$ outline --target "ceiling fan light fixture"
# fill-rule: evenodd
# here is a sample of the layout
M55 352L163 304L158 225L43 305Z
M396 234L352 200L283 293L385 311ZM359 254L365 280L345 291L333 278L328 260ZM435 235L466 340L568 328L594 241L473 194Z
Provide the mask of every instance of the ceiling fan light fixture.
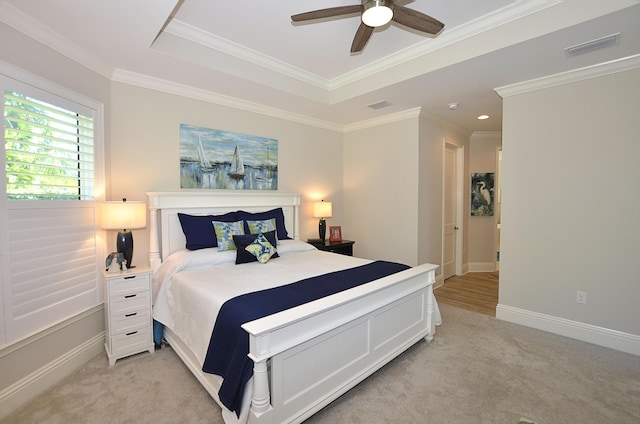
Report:
M377 27L382 26L390 22L393 17L393 11L390 5L391 3L385 0L371 0L364 3L364 11L362 14L362 22L369 27Z

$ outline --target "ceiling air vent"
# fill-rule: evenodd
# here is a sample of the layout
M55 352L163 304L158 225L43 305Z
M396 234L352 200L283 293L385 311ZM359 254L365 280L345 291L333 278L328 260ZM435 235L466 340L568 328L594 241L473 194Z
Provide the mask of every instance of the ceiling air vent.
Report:
M380 109L391 105L392 104L388 101L385 100L370 104L366 107L373 109Z
M565 48L566 56L574 56L582 54L599 49L609 47L617 44L618 40L620 36L620 33L617 33L589 41Z

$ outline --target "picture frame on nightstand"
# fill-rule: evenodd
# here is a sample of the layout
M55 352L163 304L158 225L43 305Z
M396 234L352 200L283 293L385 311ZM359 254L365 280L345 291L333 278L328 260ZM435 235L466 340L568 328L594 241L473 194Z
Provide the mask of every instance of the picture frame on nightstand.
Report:
M342 239L341 226L330 226L330 242L338 242L342 241Z

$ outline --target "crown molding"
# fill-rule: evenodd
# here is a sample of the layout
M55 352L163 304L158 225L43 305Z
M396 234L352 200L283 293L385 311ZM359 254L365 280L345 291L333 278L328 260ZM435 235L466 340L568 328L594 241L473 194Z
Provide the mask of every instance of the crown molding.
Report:
M573 70L531 80L499 87L494 89L502 98L508 97L571 83L625 71L635 69L640 67L640 54L635 55Z
M111 78L111 73L113 68L98 57L86 51L71 41L61 36L44 25L37 21L7 2L0 1L0 21L31 38L76 62L84 66L106 78Z
M470 138L473 140L490 140L501 139L503 134L499 131L492 131L494 132L486 131L476 131L471 134Z
M245 111L264 115L338 132L343 132L343 126L335 123L329 122L267 106L261 104L240 99L204 90L178 83L120 69L116 69L113 74L112 81L168 93Z
M346 125L343 128L344 132L346 133L373 127L385 124L402 121L413 118L417 118L421 115L422 109L421 107L417 107L394 113Z
M329 90L329 81L315 74L296 67L273 57L259 52L227 39L205 31L193 26L177 20L174 20L166 27L165 32L184 39L221 52L247 62L273 71L281 74L326 90Z

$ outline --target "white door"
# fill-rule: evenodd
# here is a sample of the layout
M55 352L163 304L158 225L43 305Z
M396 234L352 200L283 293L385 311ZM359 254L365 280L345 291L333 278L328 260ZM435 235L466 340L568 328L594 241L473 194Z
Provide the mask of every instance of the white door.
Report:
M445 149L444 172L444 225L443 256L443 278L445 279L455 275L457 267L456 260L456 250L457 212L457 163L456 150L447 146Z

